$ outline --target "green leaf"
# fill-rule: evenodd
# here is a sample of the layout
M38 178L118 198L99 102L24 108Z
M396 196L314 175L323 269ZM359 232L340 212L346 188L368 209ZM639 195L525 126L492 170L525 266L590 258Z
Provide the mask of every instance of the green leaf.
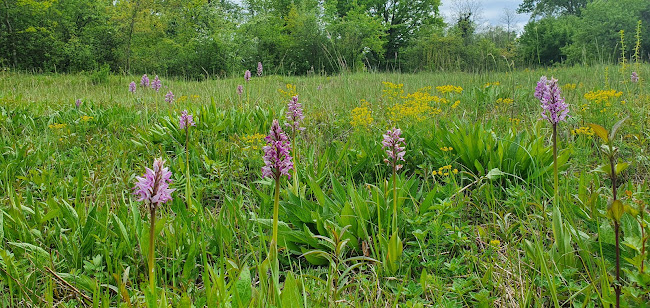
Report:
M616 172L616 175L618 175L623 171L628 168L630 164L627 162L622 162L624 163L620 163L616 164L615 168Z
M250 271L249 267L246 264L241 271L239 275L238 279L235 284L236 293L235 300L235 304L239 307L248 307L250 301L252 297L252 285Z
M2 243L4 238L4 212L0 210L0 243Z
M609 135L609 139L612 140L613 140L616 134L616 133L624 121L626 121L629 117L630 116L626 117L617 122L612 128L612 129Z
M486 178L492 180L497 178L506 174L497 168L494 168L490 170L486 176Z
M50 254L42 248L29 243L28 243L9 242L8 244L24 249L24 250L29 252L34 253L46 259L50 259Z
M633 216L636 216L640 214L639 210L635 208L628 205L625 205L624 207L624 211L628 213Z
M593 172L601 173L606 174L609 176L611 176L611 169L609 164L603 164L594 169Z
M625 208L623 204L620 200L614 200L610 206L609 207L607 212L609 217L615 220L616 221L620 221L620 220L622 216L625 211Z
M609 141L608 135L608 131L603 127L597 124L588 124L595 133L598 136L602 139L604 143L608 143Z
M301 300L300 283L294 277L293 273L289 272L286 277L286 279L284 283L284 287L280 296L282 307L302 307Z
M114 220L114 221L118 226L122 240L128 243L129 242L129 238L128 234L124 225L118 217L113 213L112 212L112 216Z
M397 232L393 232L388 244L388 254L387 258L388 264L388 268L390 272L395 273L399 268L399 263L402 255L403 249L403 244Z

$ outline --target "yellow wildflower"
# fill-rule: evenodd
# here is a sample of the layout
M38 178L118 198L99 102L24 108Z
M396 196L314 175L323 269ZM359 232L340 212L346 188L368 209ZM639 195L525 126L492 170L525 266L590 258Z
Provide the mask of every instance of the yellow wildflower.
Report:
M52 129L61 129L66 127L67 125L68 124L60 123L56 123L48 125L49 128Z
M280 89L277 91L288 98L291 98L297 95L298 94L296 88L296 86L291 84L286 84L286 90Z
M351 112L352 119L350 123L355 127L366 127L370 125L373 121L372 114L370 107L370 103L363 99L361 100L362 106L354 108Z
M590 128L592 127L580 127L575 129L574 129L570 132L574 135L580 135L593 136L595 132Z
M455 92L459 94L462 93L463 89L462 87L458 86L448 85L444 85L446 86L440 86L436 87L436 90L441 93L444 94L448 93Z

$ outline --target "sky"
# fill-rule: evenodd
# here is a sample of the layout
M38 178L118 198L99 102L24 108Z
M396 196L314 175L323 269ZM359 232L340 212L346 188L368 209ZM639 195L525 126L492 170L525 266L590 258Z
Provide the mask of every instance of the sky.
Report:
M478 22L483 26L505 26L505 22L502 20L504 15L504 9L515 11L522 1L523 0L460 0L460 2L472 2L477 4L480 9L479 18ZM445 21L449 23L454 23L453 16L455 11L454 6L455 0L442 0L442 4L440 8L440 13L445 17ZM515 30L519 33L523 32L523 27L529 21L530 14L515 14Z

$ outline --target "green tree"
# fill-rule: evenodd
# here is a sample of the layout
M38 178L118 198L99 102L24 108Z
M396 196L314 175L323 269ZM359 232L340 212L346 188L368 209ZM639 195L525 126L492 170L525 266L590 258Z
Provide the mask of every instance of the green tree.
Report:
M635 40L634 36L638 20L642 20L641 41L641 50L650 51L650 2L630 0L620 0L616 1L598 1L591 3L584 9L581 17L575 28L575 43L563 50L568 56L570 63L591 63L595 61L599 63L610 62L617 62L620 57L620 30L624 30L627 49L628 51L634 48ZM641 52L647 59L647 52ZM631 56L632 52L628 52L627 57Z
M3 19L0 29L0 54L4 61L9 63L16 68L29 69L44 69L52 54L50 48L54 43L55 40L53 20L50 18L50 14L53 10L52 6L57 2L54 0L46 0L42 1L30 0L23 1L7 0L3 0L0 6L0 14Z
M579 16L588 3L593 2L593 0L525 0L518 6L518 13L531 13L532 17L545 16L568 15L572 15Z
M579 21L578 17L572 16L567 16L563 17L548 17L537 21L535 20L530 21L524 28L524 32L518 40L518 54L519 60L525 64L549 65L562 62L566 59L566 55L561 51L566 47L572 44L576 26Z
M379 18L387 29L387 33L384 58L393 62L401 48L407 46L410 40L418 31L422 26L430 24L442 24L442 20L439 15L440 0L413 0L409 1L403 0L326 0L327 6L336 8L336 13L342 18L355 8L355 2L364 7L370 16Z
M326 49L328 58L333 62L341 69L346 68L351 68L357 70L368 66L377 65L383 56L385 51L386 35L386 28L378 17L373 17L368 14L363 7L354 2L352 8L350 8L344 16L339 17L338 12L334 15L327 28L329 40Z

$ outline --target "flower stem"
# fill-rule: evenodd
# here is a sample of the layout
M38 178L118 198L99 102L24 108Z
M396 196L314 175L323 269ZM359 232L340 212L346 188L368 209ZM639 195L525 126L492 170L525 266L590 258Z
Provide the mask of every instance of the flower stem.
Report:
M614 287L616 298L616 307L619 308L620 306L621 287L620 274L620 225L618 220L614 219L615 244L616 262L615 274L616 278L614 285ZM612 153L610 157L611 178L612 182L612 188L613 202L617 201L617 180L615 158L613 153ZM610 143L610 152L613 152L612 147Z
M553 131L552 135L553 149L553 155L554 177L554 202L555 206L559 206L559 199L558 201L559 191L558 193L559 185L558 165L557 160L557 123L553 123Z
M299 157L298 148L297 150L296 133L294 129L292 136L293 147L294 155L293 169L294 187L296 197L299 194L298 183L297 166Z
M189 153L189 135L190 125L187 125L186 128L185 152L186 160L186 197L187 209L191 208L192 199L191 196L190 174Z
M396 179L396 169L394 166L393 171L393 232L397 232L397 198Z
M154 231L155 227L155 223L156 217L155 212L156 206L152 205L150 208L150 220L151 226L150 224L149 243L149 252L148 256L149 268L149 274L151 294L154 295L155 293L155 280L154 257L154 245L155 241L154 237L155 233Z
M272 266L272 275L274 287L274 296L278 295L279 285L279 271L278 248L278 231L279 209L279 196L280 180L280 176L281 175L277 174L275 181L274 203L273 216L273 231L270 251L269 253L271 257Z

